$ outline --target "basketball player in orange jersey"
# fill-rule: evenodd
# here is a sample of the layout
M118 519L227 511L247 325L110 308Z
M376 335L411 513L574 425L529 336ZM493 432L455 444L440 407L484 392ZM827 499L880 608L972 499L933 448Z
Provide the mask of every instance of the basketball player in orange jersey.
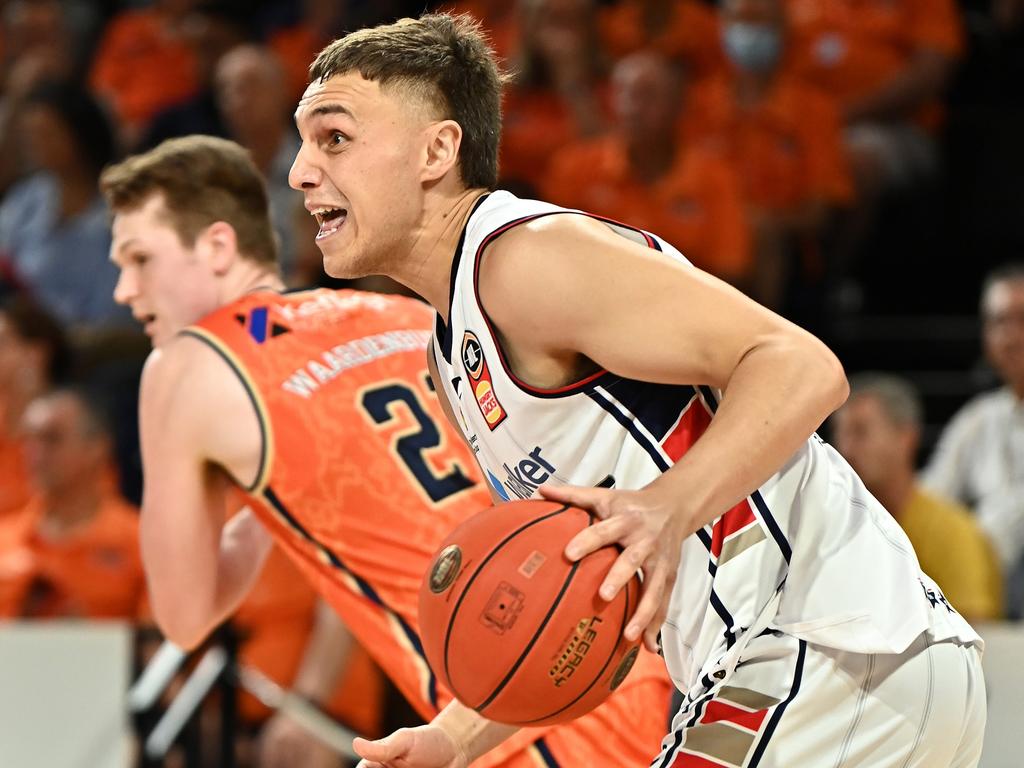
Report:
M423 717L432 719L451 697L439 687L422 656L415 615L419 586L436 547L451 528L490 502L477 479L473 455L446 423L426 372L424 353L433 320L429 308L413 299L347 291L282 292L263 184L245 149L210 136L172 140L105 171L101 184L114 216L111 258L121 269L114 296L142 322L154 345L141 381L140 422L145 481L140 540L155 618L169 639L186 648L195 646L237 606L256 577L273 541L286 551ZM643 742L658 738L667 718L670 687L657 658L645 659L606 705L568 727L523 734L479 765L526 766L626 766L647 764ZM249 507L223 525L224 493L233 485L247 491Z
M317 239L328 273L348 277L385 272L430 301L438 311L431 351L438 393L444 395L495 493L506 498L544 496L591 509L601 520L578 534L565 550L571 560L614 541L624 548L600 590L610 600L639 567L646 573L643 596L624 634L659 646L684 701L652 765L659 768L973 767L980 757L985 717L980 638L923 572L905 535L838 453L812 433L849 389L839 361L819 340L690 265L681 253L657 234L496 189L502 78L486 42L471 21L438 13L352 33L326 47L311 66L311 81L295 112L302 143L289 176L321 223ZM354 746L372 768L459 768L498 743L508 731L455 702L428 725Z

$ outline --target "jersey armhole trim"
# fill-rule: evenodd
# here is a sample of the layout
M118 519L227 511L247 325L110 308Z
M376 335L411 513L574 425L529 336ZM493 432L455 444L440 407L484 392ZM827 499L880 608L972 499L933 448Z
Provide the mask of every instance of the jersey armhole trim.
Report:
M199 326L191 326L181 331L181 335L192 337L206 344L222 358L243 386L253 406L258 422L261 439L260 457L256 475L252 484L243 483L237 478L233 478L245 492L255 495L261 495L268 482L273 459L272 452L272 430L266 407L245 366L223 342L213 334Z
M504 371L509 378L519 389L533 396L544 398L557 398L571 395L591 389L606 380L614 381L620 377L603 368L579 380L557 388L542 388L534 386L522 380L513 372L504 352L492 322L483 304L479 290L479 271L484 251L493 241L516 226L548 216L561 214L582 215L614 227L618 227L635 232L643 237L648 247L661 252L660 244L650 235L644 231L609 218L571 209L563 209L528 215L508 222L484 237L474 256L473 271L473 291L477 305L486 325Z

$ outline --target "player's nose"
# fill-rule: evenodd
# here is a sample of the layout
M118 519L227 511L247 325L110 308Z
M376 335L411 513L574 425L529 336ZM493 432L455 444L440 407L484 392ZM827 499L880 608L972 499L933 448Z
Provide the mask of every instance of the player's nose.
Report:
M310 152L305 141L301 146L290 169L288 178L289 184L292 188L300 191L314 188L319 185L322 175L318 166L309 159Z
M137 281L130 275L130 271L125 269L121 269L114 289L113 296L116 303L128 306L138 293L138 288Z

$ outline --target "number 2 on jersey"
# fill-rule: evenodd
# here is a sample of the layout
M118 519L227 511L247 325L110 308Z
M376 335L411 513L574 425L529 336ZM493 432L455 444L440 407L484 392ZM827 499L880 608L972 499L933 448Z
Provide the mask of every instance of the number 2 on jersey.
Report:
M401 405L409 412L416 424L392 441L392 446L413 477L432 502L438 503L473 486L473 480L464 473L457 463L452 462L452 469L446 473L440 473L433 468L424 453L442 446L442 435L420 396L410 384L402 382L390 382L361 391L360 397L361 406L377 426L384 426L400 417Z

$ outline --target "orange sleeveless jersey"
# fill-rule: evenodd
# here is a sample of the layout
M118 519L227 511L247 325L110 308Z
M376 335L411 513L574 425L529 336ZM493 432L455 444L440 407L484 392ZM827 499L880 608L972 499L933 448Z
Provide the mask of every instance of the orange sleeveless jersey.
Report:
M254 509L279 543L418 711L428 721L451 698L429 670L418 637L416 614L420 581L438 544L455 525L492 502L480 483L472 453L447 423L427 375L425 355L434 317L426 305L407 298L348 291L319 290L285 294L255 292L221 308L184 332L213 346L243 382L259 416L264 450L258 477L248 492ZM639 664L608 703L570 726L547 731L524 731L474 766L646 765L667 725L669 685L660 660L652 656Z

